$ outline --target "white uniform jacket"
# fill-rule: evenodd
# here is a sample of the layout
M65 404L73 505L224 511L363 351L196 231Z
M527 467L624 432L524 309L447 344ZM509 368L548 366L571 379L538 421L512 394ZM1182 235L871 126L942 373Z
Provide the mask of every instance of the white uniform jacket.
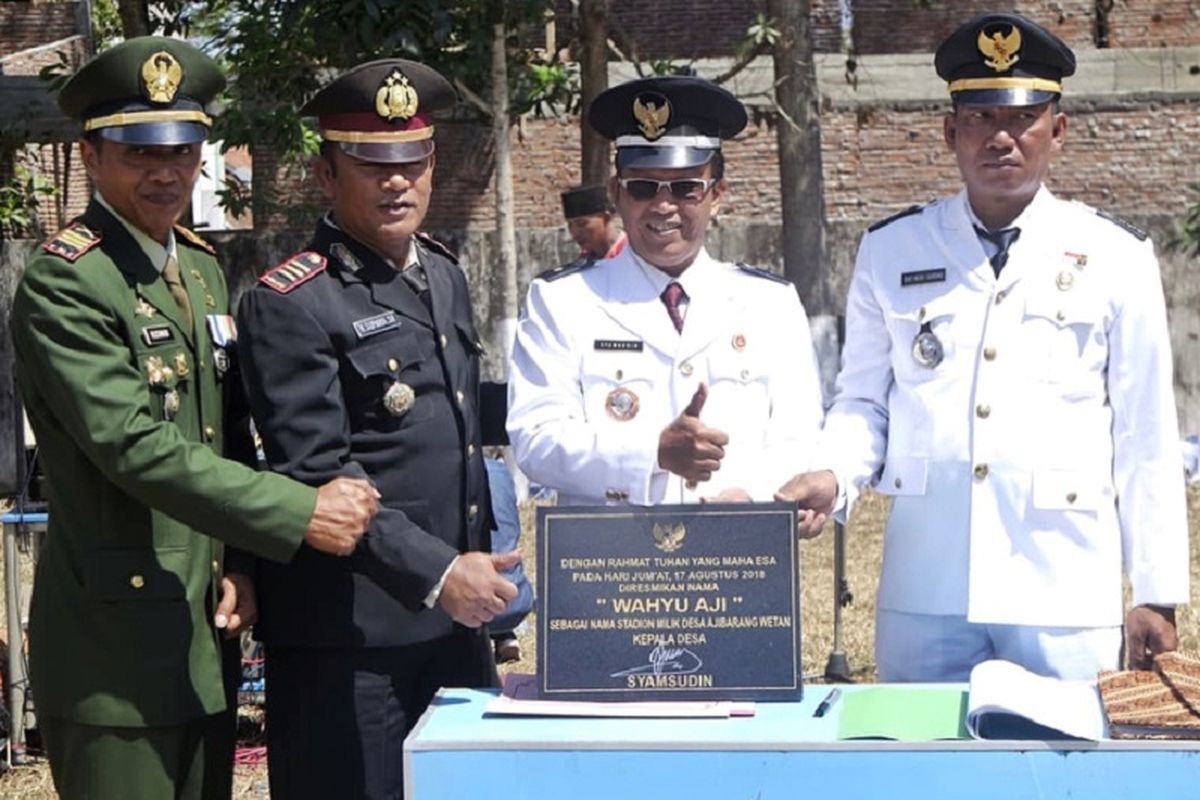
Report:
M1134 604L1180 604L1188 601L1188 553L1185 503L1167 323L1157 259L1145 235L1086 206L1056 199L1043 187L1014 224L1022 230L999 277L995 278L969 218L965 191L873 227L862 239L848 296L846 341L835 403L827 418L822 451L851 502L864 483L895 497L886 533L879 607L911 613L965 615L972 622L1082 627L1122 624L1122 567L1131 579ZM935 335L945 353L940 364L924 367L914 355L914 341L923 330Z
M703 251L679 279L689 297L682 334L676 331L651 277L659 277L627 247L619 256L532 282L517 333L510 376L508 429L518 464L532 481L558 490L560 504L627 503L641 505L694 502L730 487L743 487L755 500L771 500L775 490L813 457L822 416L818 379L807 317L790 282L768 273L714 260ZM685 409L701 381L710 389L700 420L730 435L723 462L711 480L688 490L680 477L658 468L657 453L660 432Z

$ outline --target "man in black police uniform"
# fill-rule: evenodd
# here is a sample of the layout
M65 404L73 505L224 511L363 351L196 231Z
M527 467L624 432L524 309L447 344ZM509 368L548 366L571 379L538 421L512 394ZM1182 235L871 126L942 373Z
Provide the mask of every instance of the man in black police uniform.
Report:
M443 77L424 65L394 58L360 65L323 88L300 111L317 118L324 142L313 172L331 205L307 249L265 273L240 304L239 322L247 388L270 467L312 484L334 475L367 476L383 494L382 507L359 548L347 559L305 552L287 568L261 561L258 576L261 621L258 629L265 645L271 795L288 798L401 797L402 740L440 686L494 686L497 677L485 626L517 592L498 572L519 559L519 554L487 555L492 524L478 417L479 343L464 275L449 251L417 232L428 207L434 161L432 112L452 106L455 92Z

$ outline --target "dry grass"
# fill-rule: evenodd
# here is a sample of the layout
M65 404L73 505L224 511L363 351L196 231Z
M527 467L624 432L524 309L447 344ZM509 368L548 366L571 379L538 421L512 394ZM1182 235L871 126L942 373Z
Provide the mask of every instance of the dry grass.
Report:
M874 679L873 637L875 584L882 552L882 527L888 509L884 498L875 494L861 501L847 530L846 543L847 578L854 600L843 612L843 646L854 680L869 681ZM832 616L833 598L833 537L828 533L802 546L802 596L803 666L806 675L822 676L833 644ZM1200 487L1189 491L1193 604L1179 612L1180 643L1185 649L1200 650L1200 623L1197 619L1196 603L1200 590ZM56 797L44 761L14 769L0 778L0 799L21 798L32 800ZM238 766L235 771L235 798L268 798L265 766ZM536 660L535 625L531 622L520 635L522 660L502 667L501 671L534 672ZM535 580L536 560L534 556L533 505L522 508L522 548L529 577ZM3 610L0 606L0 630L4 630Z

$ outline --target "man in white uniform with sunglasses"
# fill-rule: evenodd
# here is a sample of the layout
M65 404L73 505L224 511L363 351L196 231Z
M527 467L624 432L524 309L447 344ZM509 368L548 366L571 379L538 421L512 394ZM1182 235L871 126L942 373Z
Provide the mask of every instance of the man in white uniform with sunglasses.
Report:
M508 426L518 463L532 481L557 490L560 504L660 504L773 499L774 491L806 461L821 425L822 407L807 318L792 284L771 272L715 259L705 248L706 230L727 188L720 142L742 131L748 118L742 104L728 91L697 77L661 77L631 81L600 94L589 109L589 124L616 143L616 173L608 189L628 235L629 245L616 257L553 272L532 282L514 345Z

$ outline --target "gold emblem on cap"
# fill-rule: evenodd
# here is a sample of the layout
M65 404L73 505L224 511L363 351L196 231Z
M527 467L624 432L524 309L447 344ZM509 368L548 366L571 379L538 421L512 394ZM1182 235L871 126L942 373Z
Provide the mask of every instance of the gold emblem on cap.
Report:
M173 101L183 78L183 68L169 52L162 50L151 55L141 66L141 75L145 85L145 91L149 100L155 103L169 103Z
M411 85L407 77L398 68L394 68L392 72L381 84L376 95L376 111L379 116L390 122L396 120L406 121L416 114L419 102L417 92Z
M634 392L624 387L618 387L610 392L606 397L605 406L606 411L610 417L618 421L627 421L633 419L638 413L640 406L640 400Z
M990 36L981 30L978 36L977 45L980 51L985 57L984 64L998 73L1009 70L1019 59L1017 52L1022 45L1020 29L1013 25L1006 36L997 31L993 32Z
M638 95L635 99L633 105L633 114L644 137L652 142L662 136L671 114L671 107L667 98L656 93Z

